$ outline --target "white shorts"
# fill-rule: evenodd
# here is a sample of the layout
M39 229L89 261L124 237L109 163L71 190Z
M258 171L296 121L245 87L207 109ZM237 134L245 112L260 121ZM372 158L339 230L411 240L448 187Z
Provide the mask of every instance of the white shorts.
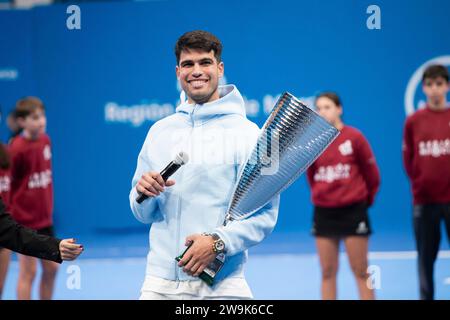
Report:
M223 280L211 289L203 280L185 281L176 281L150 276L146 276L143 286L142 285L140 300L199 300L203 299L212 300L243 300L254 299L249 286L244 278L228 278Z

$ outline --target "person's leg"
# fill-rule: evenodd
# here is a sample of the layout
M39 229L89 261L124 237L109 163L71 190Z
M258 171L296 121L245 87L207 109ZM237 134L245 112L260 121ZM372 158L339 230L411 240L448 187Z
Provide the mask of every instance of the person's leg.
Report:
M447 239L450 245L450 204L446 204L442 207L444 207L444 210L443 215L445 223L447 236Z
M31 300L31 295L32 286L36 273L37 258L32 257L23 255L19 255L19 276L17 290L17 298L20 300Z
M337 295L336 274L337 276L339 253L339 238L332 238L316 236L316 244L319 256L321 268L321 295L323 300L332 300L336 299Z
M51 261L41 259L42 271L42 276L40 286L40 300L48 300L52 299L53 292L54 288L54 284L58 268L58 263Z
M10 260L11 251L7 249L3 248L0 248L0 299L2 298L2 294L8 269Z
M367 271L368 267L368 261L367 257L368 251L368 237L362 236L349 236L344 239L346 250L350 265L356 280L359 292L360 299L365 300L372 300L375 298L373 289L369 288L367 281L369 277L369 275Z
M416 242L416 246L418 254L418 266L420 289L420 299L425 300L434 300L434 281L433 277L434 269L434 264L438 253L441 235L440 228L440 215L439 206L435 205L416 205L414 208L414 227Z

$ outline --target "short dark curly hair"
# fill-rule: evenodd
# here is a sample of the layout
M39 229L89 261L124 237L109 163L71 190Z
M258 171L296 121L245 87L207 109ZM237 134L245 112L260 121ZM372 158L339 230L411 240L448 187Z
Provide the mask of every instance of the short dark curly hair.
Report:
M194 30L196 31L185 32L177 41L175 47L175 53L177 64L179 64L181 52L184 50L193 49L198 49L207 52L213 51L217 62L221 62L222 44L220 40L216 36L209 32L201 30Z
M330 91L326 91L318 94L315 99L315 104L319 98L325 97L331 100L336 106L341 107L342 107L342 102L338 94L334 92Z
M425 81L425 79L435 79L439 77L441 77L445 79L448 84L449 80L449 74L448 70L445 66L441 65L429 65L425 70L422 77L422 81Z

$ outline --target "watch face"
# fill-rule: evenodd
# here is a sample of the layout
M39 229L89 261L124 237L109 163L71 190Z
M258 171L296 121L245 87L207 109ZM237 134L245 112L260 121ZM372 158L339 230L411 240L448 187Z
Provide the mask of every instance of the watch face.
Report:
M215 247L217 251L223 251L224 249L224 245L223 241L218 241L215 243Z

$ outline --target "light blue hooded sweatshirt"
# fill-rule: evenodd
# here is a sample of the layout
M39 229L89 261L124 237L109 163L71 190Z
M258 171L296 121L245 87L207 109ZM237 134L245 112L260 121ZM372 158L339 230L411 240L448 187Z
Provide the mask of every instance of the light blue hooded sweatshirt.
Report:
M204 104L189 104L186 100L178 106L175 113L157 122L150 128L139 155L129 197L131 209L137 220L150 225L146 274L169 280L198 280L198 278L187 275L177 264L175 257L179 255L186 249L185 244L186 237L193 234L216 233L223 239L226 249L226 262L216 277L217 282L226 277L244 277L243 266L247 259L247 249L260 242L271 233L277 221L279 196L276 197L253 215L241 221L232 221L223 227L226 211L239 173L255 144L260 131L256 124L246 118L244 100L234 85L219 86L220 99ZM177 183L173 187L167 187L158 197L150 198L139 204L135 201L138 196L135 186L143 174L150 171L161 171L181 151L187 152L190 161L183 166L170 178Z

